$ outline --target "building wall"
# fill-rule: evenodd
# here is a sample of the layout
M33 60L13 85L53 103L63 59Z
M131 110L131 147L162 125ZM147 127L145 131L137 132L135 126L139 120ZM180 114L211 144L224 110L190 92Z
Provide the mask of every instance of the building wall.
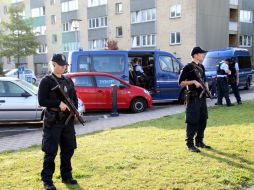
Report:
M209 50L210 49L224 48L228 47L229 41L228 43L229 21L229 1L227 0L207 0L205 1L201 0L197 0L197 8L198 6L197 13L197 30L196 34L197 44L195 45L201 46L205 49Z
M119 49L126 49L124 50L130 49L131 45L131 38L130 19L130 1L128 0L108 0L108 7L107 5L108 11L108 25L111 27L108 27L108 36L109 40L115 40L119 43L118 44ZM117 3L122 3L123 7L123 12L120 14L116 14L115 8L116 4ZM123 36L121 37L117 37L116 32L116 27L122 27L123 32Z
M165 2L164 0L157 0L157 19L156 23L157 27L157 48L163 50L169 51L173 53L182 60L183 63L186 63L190 61L190 52L192 48L196 45L196 11L197 9L195 1L175 0ZM181 4L181 18L170 18L170 7L177 4ZM170 32L180 32L181 38L181 42L177 45L170 45Z

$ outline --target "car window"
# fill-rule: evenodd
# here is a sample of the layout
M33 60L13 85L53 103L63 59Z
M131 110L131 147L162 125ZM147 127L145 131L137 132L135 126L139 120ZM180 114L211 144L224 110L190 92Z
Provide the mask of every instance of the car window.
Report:
M96 81L97 87L113 87L110 85L116 84L118 87L120 84L124 84L122 83L118 80L115 79L111 77L105 76L97 76L95 77Z
M3 81L0 81L0 97L3 97L5 93L5 90Z
M251 68L251 60L250 56L239 56L238 58L238 62L240 69Z
M87 56L79 56L78 61L78 71L81 72L85 72L90 71L89 64L89 57Z
M180 65L178 61L174 58L172 58L173 62L174 70L175 73L179 73L180 71Z
M2 98L3 96L8 97L21 97L24 92L25 94L25 90L21 88L21 87L16 84L15 84L12 82L7 81L3 81L4 88L5 90L4 94L1 94Z
M124 56L122 55L94 55L92 61L93 59L93 66L92 71L99 72L113 73L116 74L123 73L124 71Z
M173 65L173 63L171 57L167 56L160 56L159 59L159 63L162 70L162 71L173 72L174 72Z
M75 76L77 77L73 77L71 78L75 86L82 87L91 87L95 86L93 80L92 76Z
M25 70L25 74L32 74L32 71L30 70Z

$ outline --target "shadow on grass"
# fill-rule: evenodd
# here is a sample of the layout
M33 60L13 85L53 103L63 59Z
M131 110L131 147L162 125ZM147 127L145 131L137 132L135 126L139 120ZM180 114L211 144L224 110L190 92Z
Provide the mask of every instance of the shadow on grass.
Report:
M250 165L254 166L254 162L248 160L240 156L238 156L235 154L226 153L215 149L214 148L212 149L207 149L207 150L220 155L233 159L235 159L239 160L239 161L244 163Z
M220 155L216 155L205 152L201 152L200 154L207 157L214 159L215 159L220 162L223 162L227 164L236 168L248 170L250 172L254 173L254 169L251 164L249 164L250 163L252 162L245 160L249 163L247 167L246 164L242 164L235 161L230 160L236 158L231 155L229 157L225 155L228 155L224 153Z
M66 188L70 190L87 190L85 189L78 184L74 185L66 184Z

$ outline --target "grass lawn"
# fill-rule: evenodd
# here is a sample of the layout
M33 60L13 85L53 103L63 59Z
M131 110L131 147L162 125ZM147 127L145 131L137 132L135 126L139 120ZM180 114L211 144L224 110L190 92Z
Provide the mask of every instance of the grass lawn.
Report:
M254 184L254 101L246 102L241 106L227 107L217 107L209 109L209 114L208 127L206 130L206 135L205 142L214 148L211 150L202 150L200 154L187 152L184 141L185 133L184 114L179 114L158 119L134 124L123 128L108 130L78 137L78 148L75 152L73 159L73 177L78 179L79 185L69 186L62 184L59 172L59 155L56 159L56 171L54 177L54 181L57 188L63 190L70 189L93 190L157 190L172 189L176 190L185 189L215 190L224 189L236 189ZM40 150L40 147L37 146L19 151L0 153L0 189L6 190L9 189L41 189L43 188L40 176L43 154Z

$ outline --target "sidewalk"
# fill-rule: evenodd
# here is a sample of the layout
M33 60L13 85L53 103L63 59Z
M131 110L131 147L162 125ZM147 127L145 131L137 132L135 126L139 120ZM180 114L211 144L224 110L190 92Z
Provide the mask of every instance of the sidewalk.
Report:
M77 135L80 135L103 130L110 128L114 128L132 124L137 122L142 121L160 118L164 116L171 115L178 113L184 112L185 108L183 105L170 105L169 107L156 110L149 110L145 112L137 114L121 114L117 117L110 117L105 119L101 119L93 121L86 123L84 127L80 124L76 124L75 127ZM0 152L12 150L16 150L29 147L33 145L40 145L42 140L42 130L38 131L21 134L0 138ZM242 100L254 100L253 92L241 94ZM206 99L208 106L214 106L215 100ZM231 93L231 98L232 102L235 102L235 99Z

